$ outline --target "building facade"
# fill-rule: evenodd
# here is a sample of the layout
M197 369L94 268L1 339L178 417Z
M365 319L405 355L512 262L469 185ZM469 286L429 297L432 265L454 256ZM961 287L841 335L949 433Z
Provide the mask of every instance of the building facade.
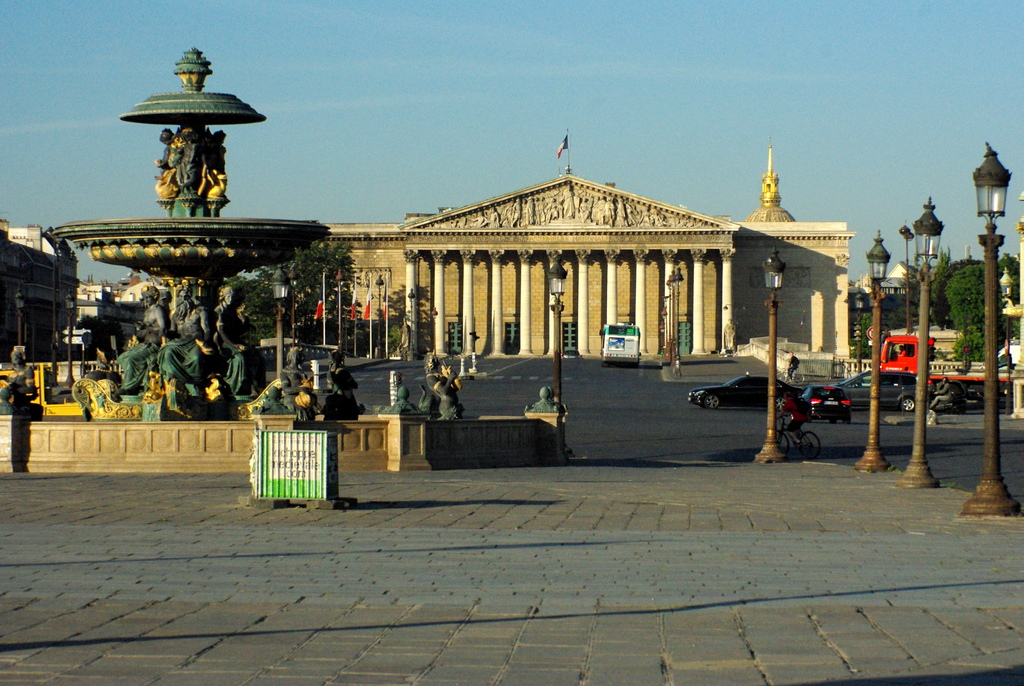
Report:
M384 283L390 325L405 327L402 339L418 356L430 351L449 354L548 355L560 333L564 348L586 355L600 354L602 325L630 321L642 329L641 352L649 358L664 350L674 332L682 355L702 355L720 351L734 330L737 346L768 331L762 264L776 247L787 264L778 334L811 350L848 355L847 275L849 234L843 222L797 222L779 206L778 181L770 165L763 179L761 207L744 223L700 213L570 175L459 208L447 209L433 215L410 215L399 224L329 224L334 239L350 243L359 288L374 293L373 283ZM546 271L557 261L568 271L561 332L554 332ZM677 306L668 307L672 292L666 281L678 269L682 277Z
M21 340L28 358L33 361L49 361L56 355L58 338L54 331L61 331L66 326L65 299L68 294L74 295L77 285L77 257L68 242L53 240L47 231L38 226L10 227L6 221L0 219L0 305L2 309L0 343L4 362L9 360L11 351L19 339L19 322L21 329ZM19 318L17 303L19 291L23 302Z

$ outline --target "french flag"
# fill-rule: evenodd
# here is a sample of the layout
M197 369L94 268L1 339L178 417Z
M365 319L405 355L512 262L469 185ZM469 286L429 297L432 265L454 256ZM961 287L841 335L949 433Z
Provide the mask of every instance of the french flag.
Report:
M371 320L371 314L372 292L368 286L367 296L364 308L362 315L363 320Z
M568 133L564 139L558 147L556 159L560 159L562 153L569 148L569 138Z
M314 319L317 320L323 319L324 315L324 295L322 289L320 295L316 308L315 312Z

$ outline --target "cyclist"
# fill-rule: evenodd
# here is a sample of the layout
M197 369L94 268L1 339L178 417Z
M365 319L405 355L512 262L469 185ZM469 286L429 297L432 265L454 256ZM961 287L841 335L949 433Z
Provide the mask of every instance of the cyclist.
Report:
M782 410L783 413L789 413L791 418L784 430L791 435L795 442L799 442L800 436L800 432L802 425L810 419L808 412L809 412L806 401L796 398L792 392L786 391L784 394L784 404Z
M795 353L791 353L788 366L787 375L787 380L792 381L797 370L800 364L800 362Z

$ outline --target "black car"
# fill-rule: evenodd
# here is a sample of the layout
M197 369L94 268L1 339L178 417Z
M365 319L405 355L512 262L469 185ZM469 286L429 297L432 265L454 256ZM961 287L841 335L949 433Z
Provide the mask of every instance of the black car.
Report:
M913 412L915 405L916 375L904 372L888 372L882 371L880 375L880 403L882 408L897 409L908 412ZM870 404L870 395L871 373L867 371L833 384L837 388L842 388L854 408L868 408Z
M842 388L834 386L812 386L807 387L800 396L810 405L810 415L812 420L828 420L831 424L840 421L849 424L851 420L851 405Z
M690 391L688 397L689 402L708 409L715 409L721 406L765 407L767 403L768 391L768 377L762 376L740 376L720 385L695 388ZM778 403L781 407L783 393L788 391L798 396L802 390L781 380L777 380L776 395Z

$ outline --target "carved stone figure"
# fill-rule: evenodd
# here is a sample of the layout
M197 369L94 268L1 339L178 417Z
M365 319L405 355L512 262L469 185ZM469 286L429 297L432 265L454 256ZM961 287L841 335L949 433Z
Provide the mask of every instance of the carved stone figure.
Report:
M418 408L408 401L409 395L408 389L401 385L396 392L396 402L380 411L379 414L416 414L420 412Z
M141 298L145 308L142 318L135 325L136 333L124 352L117 357L122 379L120 391L121 395L140 395L148 385L150 372L156 370L156 360L159 349L166 335L169 325L167 309L161 302L160 290L149 284L142 289Z
M217 316L216 333L215 339L226 362L224 380L232 396L236 398L250 398L258 394L262 389L265 379L265 364L257 349L244 340L252 328L249 318L242 311L245 299L244 292L237 290L230 286L223 286L220 291L219 304L215 311Z
M736 331L733 321L729 320L723 330L724 347L726 350L731 351L735 349Z

